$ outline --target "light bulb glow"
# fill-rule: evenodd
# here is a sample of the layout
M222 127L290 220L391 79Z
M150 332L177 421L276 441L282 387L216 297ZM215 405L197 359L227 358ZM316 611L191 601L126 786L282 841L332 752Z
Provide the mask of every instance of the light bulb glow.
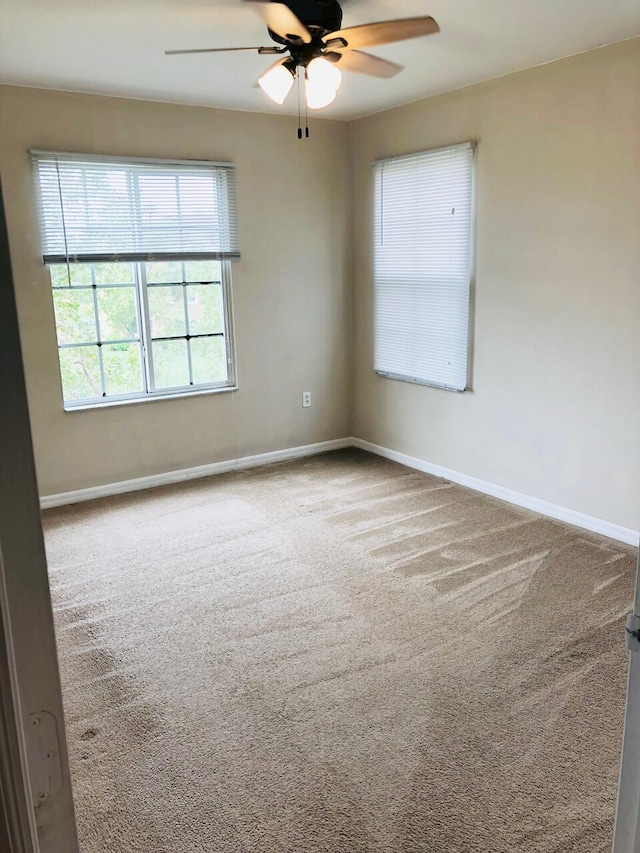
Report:
M332 63L321 57L317 57L310 62L306 70L308 80L315 85L320 85L328 91L332 91L336 92L340 86L342 81L342 74L336 64Z
M329 105L335 100L337 92L342 82L342 75L336 65L321 57L317 57L309 63L306 69L305 84L307 106L311 109L320 109Z
M280 105L283 104L293 85L294 77L290 70L283 65L279 65L266 72L258 81L259 85L266 94L275 102Z
M334 90L328 90L320 85L312 83L308 79L305 84L307 106L311 109L315 110L320 109L329 105L335 100L337 92Z

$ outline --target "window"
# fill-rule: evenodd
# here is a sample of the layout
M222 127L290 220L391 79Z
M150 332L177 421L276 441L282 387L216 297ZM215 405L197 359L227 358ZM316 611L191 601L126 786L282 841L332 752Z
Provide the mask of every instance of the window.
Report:
M374 205L374 287L375 299L374 322L374 370L384 376L459 391L467 387L470 285L472 264L472 233L474 144L469 143L426 153L380 161L373 164L375 200Z
M90 158L34 152L39 192L45 263L49 266L53 295L64 403L69 408L235 387L231 308L230 260L238 259L233 169L226 165L153 161L124 161L114 158Z
M233 364L228 331L230 324L225 308L229 303L224 265L220 261L171 262L50 265L64 399L68 406L88 404L225 387L233 385Z

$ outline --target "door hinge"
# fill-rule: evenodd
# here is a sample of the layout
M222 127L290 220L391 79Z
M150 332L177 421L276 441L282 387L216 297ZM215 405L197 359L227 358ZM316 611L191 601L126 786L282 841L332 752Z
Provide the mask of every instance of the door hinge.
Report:
M627 618L625 627L626 637L626 644L629 652L640 653L640 617L631 612Z
M27 719L27 746L29 773L33 806L36 811L51 803L61 791L63 779L57 721L54 715L47 711L39 711L30 714Z

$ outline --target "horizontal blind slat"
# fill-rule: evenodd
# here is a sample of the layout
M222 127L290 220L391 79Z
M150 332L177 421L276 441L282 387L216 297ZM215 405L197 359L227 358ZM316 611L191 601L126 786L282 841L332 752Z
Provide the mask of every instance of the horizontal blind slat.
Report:
M467 375L473 181L473 145L466 145L374 163L374 248L375 330L374 369L381 374L458 390L466 388Z
M125 161L39 152L32 154L37 179L44 259L49 264L61 259L82 262L101 260L144 260L175 257L190 259L235 259L239 257L235 180L233 166L166 162Z

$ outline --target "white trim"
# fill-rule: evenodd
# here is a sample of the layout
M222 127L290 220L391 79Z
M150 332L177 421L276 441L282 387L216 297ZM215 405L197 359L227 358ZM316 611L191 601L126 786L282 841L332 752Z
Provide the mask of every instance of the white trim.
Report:
M40 497L41 508L46 509L71 504L212 476L218 474L307 457L334 450L356 447L420 471L449 480L463 486L533 511L537 513L608 537L635 546L640 545L640 532L578 511L557 505L542 499L523 494L508 488L357 438L344 438L238 458L134 479Z
M9 838L10 850L16 853L39 853L40 849L34 809L32 805L32 793L30 789L28 754L24 728L19 722L24 718L18 683L18 672L15 655L14 639L2 552L0 546L0 685L2 689L0 693L0 785L3 789L4 813L0 820L4 820L4 828Z
M461 150L476 149L478 144L476 140L471 140L461 143L457 143L419 151L380 159L372 162L370 166L375 167L380 165L389 164L400 161L420 158L426 155L437 154L452 150Z
M33 160L61 160L81 163L101 163L105 162L122 163L145 163L161 165L169 165L192 166L197 168L208 167L235 169L234 162L206 160L166 158L155 158L135 156L106 155L76 152L60 152L41 149L29 149L28 153Z
M45 509L97 499L210 476L254 467L316 455L325 452L347 448L354 445L354 440L349 437L341 439L331 440L318 443L232 459L184 469L61 493L43 496L40 499L41 508Z
M81 412L116 407L142 404L152 402L173 400L231 392L237 391L239 386L235 384L221 387L184 391L173 393L154 392L145 394L145 396L109 398L106 403L102 397L99 402L72 404L67 404L64 408L65 413Z
M383 447L355 437L352 444L359 448L423 472L446 479L471 489L497 498L540 514L608 537L637 547L640 540L640 532L587 514L551 503L545 500L520 493L506 487L491 483L400 452Z

